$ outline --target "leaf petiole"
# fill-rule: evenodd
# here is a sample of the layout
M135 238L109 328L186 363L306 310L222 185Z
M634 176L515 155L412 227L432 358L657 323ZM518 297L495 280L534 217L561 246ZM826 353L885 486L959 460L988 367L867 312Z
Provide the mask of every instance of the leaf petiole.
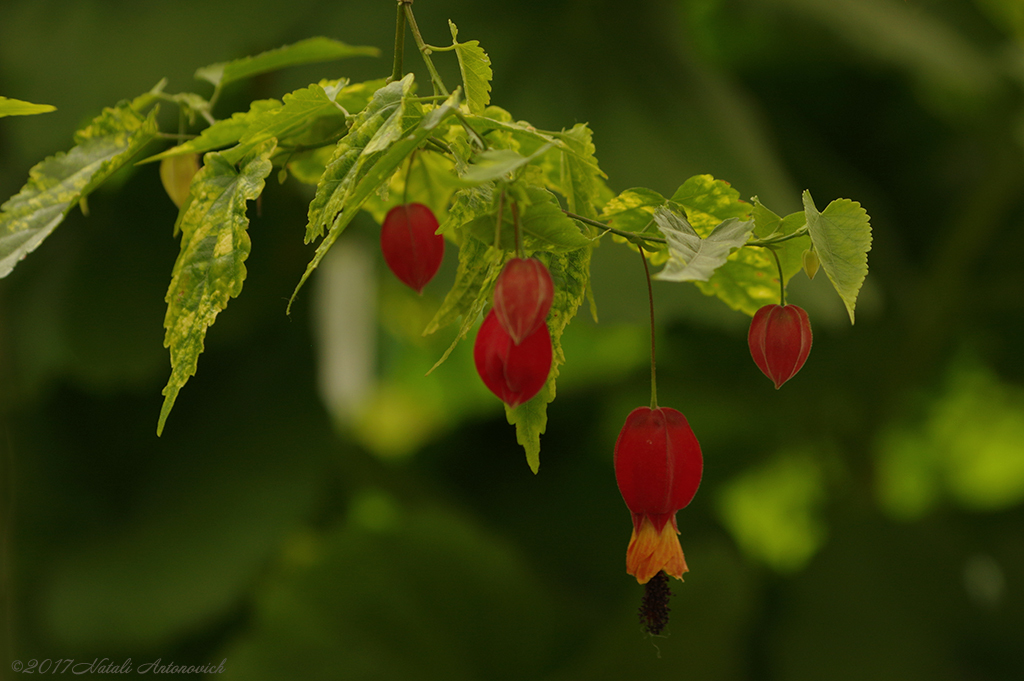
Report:
M647 236L640 233L626 231L615 228L605 223L582 216L563 209L562 212L571 218L625 238L633 242L637 240L663 244L667 243L665 238L653 236Z

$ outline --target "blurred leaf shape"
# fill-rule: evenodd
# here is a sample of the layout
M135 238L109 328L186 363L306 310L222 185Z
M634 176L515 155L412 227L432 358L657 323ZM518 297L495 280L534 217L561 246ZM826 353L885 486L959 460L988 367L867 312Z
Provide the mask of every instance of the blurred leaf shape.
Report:
M32 115L54 111L56 107L44 104L36 104L21 100L0 96L0 117L15 115Z
M826 528L818 510L825 498L824 476L818 463L807 453L783 453L761 466L750 469L725 485L718 499L718 514L742 550L749 556L782 573L791 573L801 570L825 543Z
M321 534L297 534L294 546L262 582L256 595L251 626L220 654L230 659L226 677L255 681L286 678L318 679L513 679L540 678L557 645L553 635L553 599L516 550L457 512L432 506L405 506L382 490L362 490L352 501L347 521Z
M1024 501L1024 388L1003 383L986 368L961 362L951 369L944 390L931 405L925 421L918 426L897 426L881 436L876 459L878 470L876 490L881 506L894 517L907 520L923 517L946 495L965 508L977 511L996 511L1012 507Z
M243 58L228 62L218 63L199 68L194 74L197 79L206 80L218 88L234 81L286 67L327 61L361 55L366 56L379 56L379 49L375 47L359 46L351 46L339 41L323 37L315 37L299 41L293 44L270 50L257 55Z

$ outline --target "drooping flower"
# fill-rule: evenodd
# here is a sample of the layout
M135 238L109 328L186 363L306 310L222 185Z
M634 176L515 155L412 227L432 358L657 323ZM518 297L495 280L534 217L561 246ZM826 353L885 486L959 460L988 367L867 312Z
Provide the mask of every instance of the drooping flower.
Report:
M794 305L765 305L754 314L748 334L748 343L752 357L757 365L766 376L772 380L777 389L795 375L803 366L809 354L812 343L812 334L808 314L801 308Z
M439 224L432 210L423 204L413 203L396 206L389 210L382 225L380 237L382 252L389 269L404 283L414 290L420 293L438 271L444 255L444 238L436 233Z
M689 504L696 492L702 476L703 462L700 446L685 417L676 409L640 407L629 414L616 442L614 452L614 468L619 489L627 506L632 513L633 531L627 551L627 573L634 575L640 584L645 584L661 571L680 579L688 570L678 536L676 512Z
M542 323L533 333L517 345L499 322L494 309L488 313L478 332L474 346L474 359L478 373L485 384L494 394L511 407L515 407L529 400L541 390L547 381L553 357L552 343L547 325Z
M502 327L511 335L513 342L517 345L543 325L552 304L554 290L551 276L545 265L535 258L513 258L504 267L496 281L493 298L495 313Z

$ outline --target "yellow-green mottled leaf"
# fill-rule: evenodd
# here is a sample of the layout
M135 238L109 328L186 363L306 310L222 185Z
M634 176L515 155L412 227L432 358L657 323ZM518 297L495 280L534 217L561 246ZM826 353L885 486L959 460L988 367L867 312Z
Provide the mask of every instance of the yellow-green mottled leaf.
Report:
M519 213L520 231L523 248L528 251L542 250L556 252L570 251L591 245L591 239L582 233L580 223L566 216L552 193L535 186L527 186L522 193L528 201L523 203ZM493 202L490 211L477 217L464 225L465 230L483 242L494 243L497 219L497 207ZM515 249L514 227L511 206L506 202L502 215L502 225L499 246L510 251Z
M570 211L594 219L599 213L603 183L602 178L608 177L600 170L595 156L596 150L592 140L592 132L586 124L579 123L569 130L556 135L570 151L561 153L560 166L560 178L558 191L565 197Z
M844 302L852 323L854 323L854 310L857 296L867 274L867 254L871 247L872 240L869 216L859 203L846 199L838 199L830 203L825 210L819 213L809 192L804 190L803 200L809 233L823 269Z
M456 89L444 103L428 111L417 118L418 122L410 129L403 122L401 134L393 137L385 129L386 125L381 127L382 133L380 137L374 136L367 145L367 149L374 144L374 139L380 139L387 135L389 140L386 146L382 146L365 162L359 163L345 196L342 209L333 220L330 230L318 246L312 260L307 266L288 303L289 310L298 292L334 243L361 208L368 197L390 178L395 169L414 151L424 144L425 140L445 121L457 111L461 95L461 89ZM406 78L413 78L411 73Z
M318 184L315 196L309 206L305 242L309 243L321 236L345 205L348 193L354 185L361 169L367 162L365 149L383 128L387 130L387 137L394 139L396 128L400 134L405 98L413 89L413 75L409 74L399 81L395 81L376 91L367 105L353 120L347 135L338 142Z
M745 247L733 253L708 281L695 283L704 294L717 296L731 308L752 316L761 306L780 303L780 285L778 279L778 267L773 256L767 248L755 247ZM754 224L754 234L760 236L788 236L803 228L805 223L802 210L782 218L762 205L755 196L751 213ZM778 243L773 247L782 265L784 282L788 282L802 267L802 254L809 244L809 237L803 236Z
M517 442L524 447L528 464L534 473L538 473L540 462L540 437L546 430L547 417L546 412L547 406L555 397L560 365L566 361L561 345L561 338L565 328L577 312L585 297L590 279L590 261L592 249L588 247L565 253L537 253L537 257L547 265L555 286L555 293L547 322L552 342L553 358L548 380L540 392L528 401L514 408L506 407L506 416L509 423L516 426Z
M148 94L105 110L85 128L75 133L75 146L67 152L48 157L30 170L28 181L19 193L0 206L0 278L9 274L18 262L35 249L60 224L71 209L154 138L157 132L156 107L145 118L139 111L153 100Z
M15 115L32 115L54 111L57 108L51 105L40 104L36 104L21 100L0 96L0 117Z
M234 81L286 67L328 61L355 56L376 56L380 53L376 47L360 46L351 46L339 41L323 37L315 37L303 40L296 43L264 52L258 55L202 67L195 72L195 77L209 82L216 86L221 86Z
M467 238L459 250L459 262L455 281L442 304L423 332L423 335L429 335L461 318L472 324L477 317L470 312L482 298L485 303L490 296L490 291L486 284L489 278L492 287L497 275L491 276L496 266L499 272L505 261L505 253L474 238Z
M455 24L449 21L452 38L460 68L468 107L472 113L479 114L486 108L490 100L490 83L492 76L491 61L476 39L462 44L457 41L458 30Z
M739 194L729 183L706 174L691 177L678 188L669 201L683 208L689 222L698 235L705 237L722 222L730 218L734 218L744 221L749 218L752 207L749 203L741 200Z
M237 163L266 141L273 138L280 144L291 138L300 136L312 126L320 117L327 116L342 117L343 113L319 83L286 94L283 98L283 106L276 109L270 109L253 115L248 126L236 146L224 152L225 159L233 163Z
M487 246L473 237L468 237L460 250L460 265L456 283L444 301L442 308L428 326L425 335L433 328L438 328L461 316L462 323L458 332L449 347L427 373L431 373L444 363L461 340L466 337L475 325L478 318L491 301L495 283L506 262L513 257L512 253Z
M219 152L208 153L204 159L204 165L193 179L189 201L181 219L181 249L173 269L171 282L165 299L169 306L164 320L165 334L164 346L169 348L172 370L163 394L164 398L156 434L161 433L181 388L196 371L198 359L203 350L206 332L229 301L240 293L246 274L244 263L250 253L250 241L247 231L246 202L259 197L272 166L270 157L276 147L275 140L265 140L243 159L240 171Z

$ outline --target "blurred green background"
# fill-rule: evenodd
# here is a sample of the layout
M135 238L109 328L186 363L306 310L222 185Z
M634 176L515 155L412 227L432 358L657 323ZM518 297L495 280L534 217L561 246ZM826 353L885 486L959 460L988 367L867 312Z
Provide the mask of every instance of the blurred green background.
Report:
M542 446L540 475L532 476L498 401L479 384L467 342L432 376L422 377L454 335L419 336L454 276L455 248L421 299L394 282L376 251L376 227L368 218L352 227L286 318L283 307L313 251L301 243L310 188L271 180L249 228L253 244L244 291L217 320L195 378L184 388L161 439L154 432L170 363L162 344L163 297L178 247L170 232L176 214L152 164L126 172L89 198L90 218L76 212L0 286L0 678L13 678L9 660L109 658L199 664L226 660L224 679L583 679L988 680L1024 678L1024 267L1024 3L1014 0L537 0L512 3L420 0L414 7L426 41L445 45L451 18L464 39L478 39L494 61L493 102L544 129L588 122L612 189L647 186L668 195L691 174L710 173L783 213L799 209L799 192L809 188L821 207L839 196L861 201L872 217L874 244L854 328L825 278L794 278L789 299L809 311L816 339L807 366L779 392L754 366L744 340L749 320L686 285L657 283L660 402L686 413L706 454L704 485L678 520L691 573L675 590L667 638L645 638L635 618L642 589L623 570L631 523L611 473L612 445L628 411L648 401L645 284L634 255L609 242L595 253L594 282L600 325L581 314L565 337L566 361ZM319 34L381 47L385 56L287 70L226 91L219 116L325 77L372 78L389 74L395 8L391 2L232 0L141 4L115 0L4 0L0 5L0 95L58 106L55 114L0 119L0 198L17 193L33 163L70 145L71 133L101 109L169 78L168 91L210 91L191 77L195 69ZM446 80L457 82L453 57L438 55Z

